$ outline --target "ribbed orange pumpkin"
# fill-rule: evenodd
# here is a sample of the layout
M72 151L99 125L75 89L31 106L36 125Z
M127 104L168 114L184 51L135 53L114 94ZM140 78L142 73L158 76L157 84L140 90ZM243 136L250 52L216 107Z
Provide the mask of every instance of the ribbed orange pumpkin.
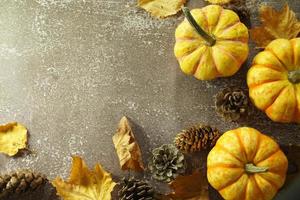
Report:
M271 120L278 122L286 122L284 123L295 122L300 123L300 38L296 38L291 40L283 39L278 39L273 41L261 52L254 58L252 66L248 72L247 77L247 81L249 89L249 95L255 106L266 113Z
M280 149L278 144L269 137L252 128L242 127L225 133L221 136L214 147L210 152L207 159L207 177L209 182L222 196L225 200L271 200L276 194L279 188L281 188L285 181L288 162L286 157Z

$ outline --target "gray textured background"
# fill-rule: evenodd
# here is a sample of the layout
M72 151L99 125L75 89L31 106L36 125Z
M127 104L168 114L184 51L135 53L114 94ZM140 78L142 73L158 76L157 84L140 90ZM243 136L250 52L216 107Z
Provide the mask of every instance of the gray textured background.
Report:
M0 171L4 173L15 169L28 168L45 173L51 180L58 175L67 178L71 162L71 155L81 155L91 168L98 161L117 178L129 174L121 171L111 138L115 131L119 120L124 115L128 116L134 124L137 139L141 145L145 162L151 149L165 143L170 143L178 131L199 122L210 124L224 131L244 125L253 127L276 138L282 143L300 144L300 125L272 123L262 112L256 112L248 122L242 124L225 122L217 116L214 110L213 96L224 87L229 86L241 85L246 88L245 77L250 64L246 64L234 77L212 81L199 81L182 73L173 54L175 28L184 18L180 15L163 20L153 19L144 11L136 7L136 0L1 0L0 5L0 122L17 121L26 125L30 132L29 144L33 154L17 158L0 157ZM35 194L27 199L54 199L53 194L48 191L43 194ZM299 0L290 0L290 6L296 11L300 11ZM198 7L204 4L202 0L190 0L189 7ZM271 3L274 5L282 0ZM252 18L254 25L256 20Z

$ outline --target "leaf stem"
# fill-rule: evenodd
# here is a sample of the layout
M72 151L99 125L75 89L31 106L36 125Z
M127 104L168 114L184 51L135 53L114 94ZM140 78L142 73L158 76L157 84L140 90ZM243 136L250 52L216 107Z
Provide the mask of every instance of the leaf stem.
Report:
M249 163L245 165L245 171L248 173L261 173L266 172L268 171L268 167L263 167L255 166L254 164L250 163Z
M189 9L189 8L183 6L182 9L183 12L186 18L193 27L202 38L206 41L209 46L213 46L216 42L216 39L211 35L204 31L201 27L196 21L192 15Z
M290 82L295 84L300 83L300 70L293 70L295 71L290 71L288 74L288 78Z

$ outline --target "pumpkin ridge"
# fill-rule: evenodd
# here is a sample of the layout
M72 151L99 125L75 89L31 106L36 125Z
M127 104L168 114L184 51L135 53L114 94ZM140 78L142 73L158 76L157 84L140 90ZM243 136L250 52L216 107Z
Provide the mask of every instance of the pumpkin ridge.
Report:
M300 66L296 66L297 63L296 62L296 56L294 55L297 55L297 52L295 47L297 40L291 40L291 42L290 40L293 51L293 58L294 58L293 62L295 66L299 69L300 67Z
M202 54L196 63L193 67L192 72L191 70L191 74L195 75L193 74L195 74L198 67L201 67L199 66L201 61L204 54ZM204 53L206 51L205 49Z
M230 30L241 23L240 21L235 21L234 23L230 24L222 29L218 31L221 31L219 32L223 33L227 31ZM218 34L215 36L218 38L217 36Z
M254 175L250 175L249 178L250 179L252 180L255 186L256 187L263 198L264 200L264 193L263 192L259 186Z
M249 176L247 174L243 173L241 173L241 175L227 183L223 186L223 187L216 189L220 191L225 189L235 183L244 175Z
M249 181L250 177L248 176L247 184L246 185L244 193L244 197L242 199L246 200L247 198L248 191L247 193L248 190L248 187L250 180Z
M234 131L235 134L238 140L240 148L240 150L247 161L248 162L249 162L246 150L245 151L245 147L240 137L240 132L241 134L240 129L236 129L236 131Z
M200 47L197 47L194 49L187 52L183 55L179 57L176 58L180 61L181 61L186 57L191 54L198 50L198 49L202 48L202 46L198 46ZM204 50L203 54L205 52Z
M197 69L201 67L200 64L204 55L205 55L205 51L206 52L208 48L206 46L205 49L200 56L197 62L193 67L192 73L190 73L194 75L196 73Z
M216 164L211 165L208 167L213 168L234 168L237 169L235 168L245 169L243 167L233 164L218 163Z
M214 48L217 48L225 54L230 57L238 64L242 63L242 62L238 60L235 56L225 50L219 46L216 45Z
M295 51L294 44L291 40L290 43L290 44L292 48L292 54L291 52L292 60L293 63L295 67L296 63L296 61L295 63L296 59L295 54L296 56Z
M215 76L219 76L223 73L220 73L220 71L217 66L216 61L216 60L213 53L212 53L214 49L212 47L211 49L211 53L212 61L214 65L214 67L216 71L217 75Z
M295 98L296 102L295 114L294 119L296 119L295 122L297 119L297 117L299 113L298 106L300 103L298 100L297 95L296 95L298 91L298 87L297 89L296 85L294 85Z
M265 113L267 110L268 109L274 104L277 99L283 92L288 86L283 87L279 92L278 95L275 95L274 99L273 99L271 104L266 106L266 108L264 109L262 109Z
M253 155L253 159L252 157L251 161L252 163L254 159L259 149L259 148L261 141L261 135L259 132L257 140L255 153Z
M266 47L265 50L269 51L275 58L276 56L276 58L282 65L287 71L289 71L287 67L284 63L275 53L276 52L272 52L274 51L270 48Z
M299 104L297 97L297 89L296 85L293 84L293 88L295 100L295 106L294 110L293 119L297 119L298 111L298 102Z
M286 72L286 70L282 71L280 71L280 70L273 67L274 66L270 64L270 65L267 64L253 63L254 65L250 68L265 68L276 71L282 73L282 72Z
M193 41L201 40L199 38L189 37L178 37L177 39L176 37L176 42Z
M259 174L256 174L259 176L263 179L273 187L274 187L276 191L281 187L277 186L277 184L276 184L272 181L268 179L267 179Z
M202 27L204 31L205 31L209 34L211 34L211 33L209 29L210 28L207 17L206 13L201 9L200 8L200 12L203 14L206 24L206 26ZM205 30L206 29L208 30Z
M250 83L249 88L254 89L257 87L264 85L262 84L267 84L277 82L282 81L286 82L285 81L284 79L280 80L268 80L264 82L257 84L251 84ZM281 90L280 91L281 93Z
M249 38L247 37L237 37L235 38L219 38L219 41L227 41L228 40L234 42L240 42L246 44L248 44Z
M215 30L219 23L220 19L224 12L224 8L221 6L220 5L221 9L217 20L217 23L213 28L211 31L211 32L214 36L215 33Z
M260 163L273 156L278 152L281 151L280 147L278 146L275 151L274 151L270 153L268 153L270 154L264 157L266 158L261 159L257 161L256 161L255 165L259 165Z
M237 160L241 162L243 165L244 163L245 162L240 159L235 155L223 146L224 145L218 144L218 147L223 150L223 151L227 153L233 157Z

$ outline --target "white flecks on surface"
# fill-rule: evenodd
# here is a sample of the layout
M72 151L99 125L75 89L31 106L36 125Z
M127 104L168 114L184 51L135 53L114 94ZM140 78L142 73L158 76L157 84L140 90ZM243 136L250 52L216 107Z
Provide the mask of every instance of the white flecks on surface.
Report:
M98 162L118 178L128 174L121 171L111 138L121 117L125 115L133 122L136 138L141 144L144 160L146 164L150 153L153 148L165 143L171 143L174 137L179 131L197 123L207 123L224 131L244 125L252 126L266 133L280 138L283 143L299 143L300 136L293 133L300 131L299 126L273 123L261 112L256 112L250 121L245 124L225 122L215 114L214 97L218 91L228 86L239 86L246 88L245 76L251 60L233 77L211 81L200 81L181 73L173 52L175 27L184 19L179 15L163 20L151 18L146 12L136 6L136 0L11 0L0 2L0 118L2 123L17 121L26 125L30 131L29 146L33 153L22 157L14 158L1 157L1 171L5 172L21 168L30 168L44 173L51 179L57 176L68 177L72 155L82 156L91 168ZM196 7L203 5L203 1L194 1L189 6ZM282 137L282 132L291 133L289 137ZM299 11L299 4L291 2Z

